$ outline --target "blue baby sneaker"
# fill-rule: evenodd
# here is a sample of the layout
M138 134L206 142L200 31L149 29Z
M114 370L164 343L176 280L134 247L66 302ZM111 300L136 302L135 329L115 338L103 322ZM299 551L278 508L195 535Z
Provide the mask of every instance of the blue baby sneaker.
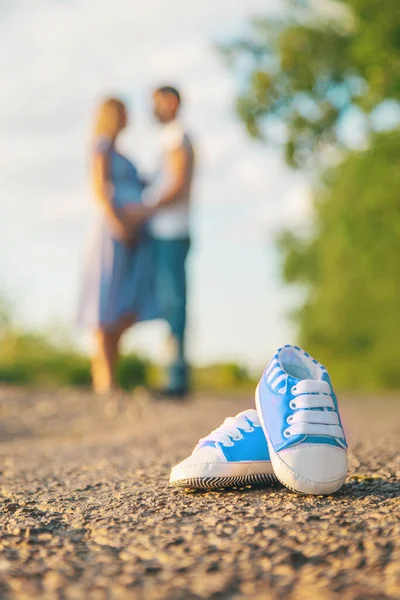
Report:
M256 390L256 404L259 417L268 442L271 460L277 478L288 488L297 492L320 495L333 493L341 487L346 477L348 465L347 456L347 445L338 409L338 405L327 370L307 353L298 347L287 345L276 352L263 374Z
M263 484L276 482L271 463L268 448L258 415L256 410L250 409L240 413L234 417L227 418L222 425L200 440L190 456L171 469L170 483L176 486L188 488L201 488L216 489L254 484Z

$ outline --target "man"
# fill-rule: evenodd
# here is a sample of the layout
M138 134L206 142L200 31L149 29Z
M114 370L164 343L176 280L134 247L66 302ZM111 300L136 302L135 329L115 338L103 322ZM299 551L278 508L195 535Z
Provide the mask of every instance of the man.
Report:
M167 396L185 396L189 388L189 375L185 355L186 297L186 271L185 266L190 244L189 231L189 213L191 188L194 166L194 150L189 136L179 117L181 99L179 91L170 85L156 89L153 95L153 108L155 117L162 125L161 135L162 159L158 185L157 212L150 222L150 231L154 241L156 260L156 295L162 318L166 320L170 329L170 346L173 356L167 372L167 384L162 393Z

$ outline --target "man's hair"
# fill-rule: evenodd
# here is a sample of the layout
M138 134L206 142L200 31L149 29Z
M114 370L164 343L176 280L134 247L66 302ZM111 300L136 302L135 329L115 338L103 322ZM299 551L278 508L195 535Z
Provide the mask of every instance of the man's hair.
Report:
M155 91L156 94L169 94L175 96L178 101L179 105L181 102L181 97L180 93L175 87L167 85L157 88Z

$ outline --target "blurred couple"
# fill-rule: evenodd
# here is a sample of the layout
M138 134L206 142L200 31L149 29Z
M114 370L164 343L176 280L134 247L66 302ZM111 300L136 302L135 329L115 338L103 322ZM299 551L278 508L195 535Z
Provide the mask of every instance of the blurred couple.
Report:
M155 90L152 97L154 115L161 126L161 159L157 175L151 183L144 181L132 161L118 150L118 137L128 124L129 119L126 107L119 99L109 98L99 107L95 123L91 165L93 190L97 208L97 221L89 246L89 254L85 268L80 300L78 320L81 325L92 329L94 337L94 349L92 357L92 379L94 392L101 394L108 393L116 388L115 372L119 357L120 340L124 332L135 323L156 319L166 320L170 330L171 361L167 371L166 387L160 391L167 396L185 396L189 388L188 368L185 355L186 300L186 260L190 245L189 228L189 209L194 163L194 152L190 138L180 118L181 98L179 91L171 86L164 86Z

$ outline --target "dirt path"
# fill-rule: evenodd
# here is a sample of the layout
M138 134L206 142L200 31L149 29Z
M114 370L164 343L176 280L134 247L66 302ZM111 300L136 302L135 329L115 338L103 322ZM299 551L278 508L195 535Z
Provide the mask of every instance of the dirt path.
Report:
M67 391L41 394L5 389L0 390L0 599L126 600L131 598L189 600L198 598L255 599L358 600L400 598L400 485L399 442L400 398L384 399L355 398L342 400L342 409L352 448L349 479L340 492L332 497L300 497L280 487L226 492L186 493L166 487L170 465L187 456L196 441L227 417L253 405L252 401L200 398L186 404L148 404L127 399L103 401L86 394Z

